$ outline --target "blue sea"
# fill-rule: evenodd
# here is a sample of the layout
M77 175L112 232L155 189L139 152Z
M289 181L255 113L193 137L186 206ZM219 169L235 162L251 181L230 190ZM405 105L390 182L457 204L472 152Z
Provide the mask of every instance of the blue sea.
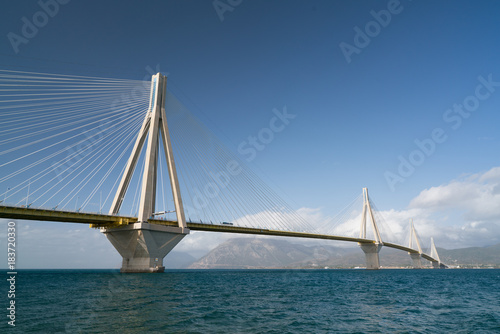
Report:
M77 270L45 271L19 271L16 278L16 328L7 325L6 309L0 329L2 333L311 333L500 333L500 270L486 270L226 270L190 270L168 271L162 274L121 274L117 271ZM3 305L8 305L6 292Z

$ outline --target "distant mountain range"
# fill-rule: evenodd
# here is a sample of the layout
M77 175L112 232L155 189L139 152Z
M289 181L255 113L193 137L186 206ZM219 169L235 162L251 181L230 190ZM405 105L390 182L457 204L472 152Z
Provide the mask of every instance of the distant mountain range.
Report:
M177 264L173 265L168 259L170 257L173 261L173 256L167 257L167 268L215 269L250 269L273 268L352 268L365 266L365 260L364 253L358 248L345 248L321 245L315 246L306 246L289 242L282 239L260 238L235 238L227 241L220 245L198 260L194 261L192 257L184 256L181 260L176 253ZM441 261L449 265L464 267L493 267L500 268L500 244L482 248L476 247L450 250L438 249ZM411 267L412 263L408 253L388 248L382 248L380 255L381 267ZM422 264L430 266L428 261L422 259Z
M462 267L487 267L491 266L500 268L500 244L496 244L496 245L484 247L473 247L449 250L438 248L437 250L440 257L441 261L449 265L459 265Z

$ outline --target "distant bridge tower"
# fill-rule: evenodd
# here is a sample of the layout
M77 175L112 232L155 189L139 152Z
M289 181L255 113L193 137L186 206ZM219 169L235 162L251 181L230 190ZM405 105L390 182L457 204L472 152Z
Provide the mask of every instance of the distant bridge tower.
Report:
M431 261L432 263L433 268L438 269L447 267L443 264L442 264L437 251L433 238L431 236L431 247L430 256L436 260L438 261Z
M360 231L359 237L362 239L366 239L367 231L367 214L371 220L371 224L373 231L375 243L366 243L362 242L358 243L361 248L365 254L366 262L366 269L380 269L379 252L383 245L380 235L372 210L369 199L368 192L367 188L363 188L363 207Z
M186 223L170 138L165 111L166 89L166 77L159 73L152 77L149 109L144 120L110 209L110 215L118 214L146 139L147 139L144 170L142 178L142 182L138 218L138 222L124 227L103 229L102 231L107 237L123 258L121 272L164 272L163 259L189 232ZM171 188L174 201L178 227L174 227L148 224L148 219L152 218L155 211L156 189L160 134L166 158Z
M413 249L413 243L415 243L416 247L417 252L408 252L412 260L414 269L420 269L422 268L421 257L422 251L419 239L414 226L413 219L410 219L410 231L409 248Z

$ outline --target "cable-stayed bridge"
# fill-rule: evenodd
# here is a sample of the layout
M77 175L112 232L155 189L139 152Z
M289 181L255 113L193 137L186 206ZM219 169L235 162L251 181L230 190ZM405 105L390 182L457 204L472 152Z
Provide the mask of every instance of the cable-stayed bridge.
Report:
M432 240L429 250L422 246L412 220L407 233L392 234L369 197L367 189L337 216L313 223L293 209L238 157L229 150L166 89L167 78L159 73L153 76L150 82L119 79L48 74L7 70L0 70L0 218L21 219L89 224L104 233L123 258L122 272L148 272L163 271L163 258L192 230L338 240L358 243L366 255L367 269L379 269L379 250L384 246L408 252L415 268L422 268L421 259L429 260L435 268L443 267Z

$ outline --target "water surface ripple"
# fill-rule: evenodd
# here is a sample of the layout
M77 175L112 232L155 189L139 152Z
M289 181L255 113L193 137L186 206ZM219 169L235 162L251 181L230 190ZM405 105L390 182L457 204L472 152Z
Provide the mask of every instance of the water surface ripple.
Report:
M26 333L280 333L500 333L500 270L296 270L172 271L162 274L121 274L116 271L22 271L18 273L16 298L17 314L15 332ZM2 333L8 327L5 320L0 327Z

